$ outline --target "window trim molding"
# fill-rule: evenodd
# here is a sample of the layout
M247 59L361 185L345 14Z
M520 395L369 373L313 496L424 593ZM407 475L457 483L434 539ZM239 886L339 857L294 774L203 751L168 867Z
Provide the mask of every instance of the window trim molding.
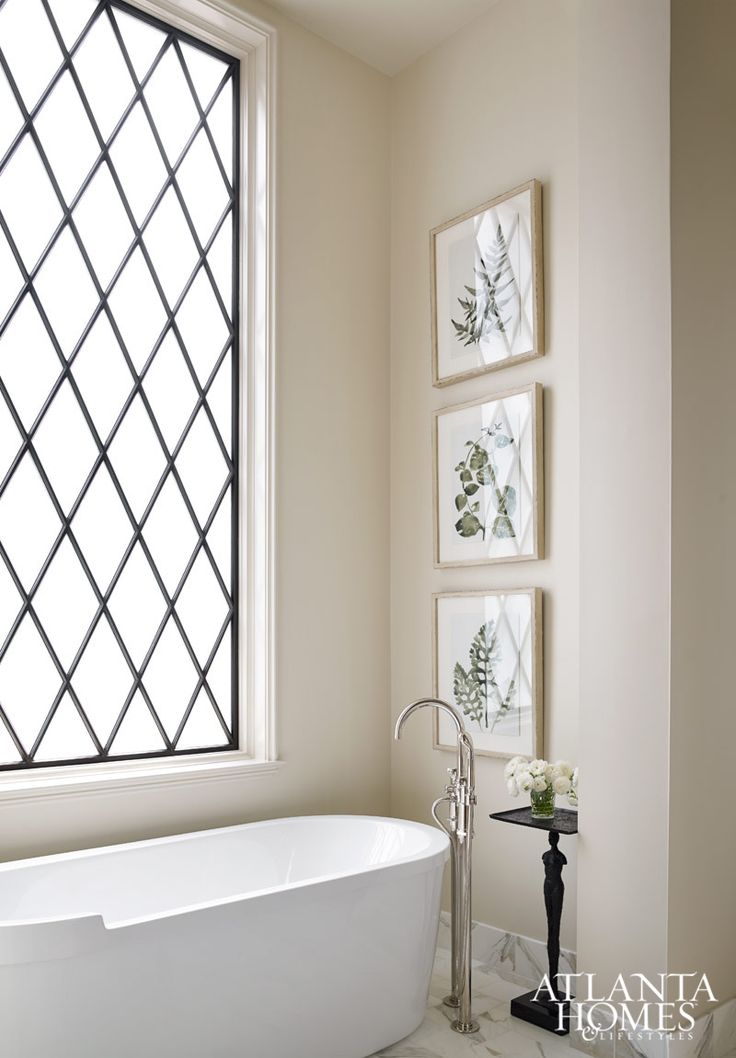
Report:
M274 595L275 501L273 483L275 452L274 290L275 200L274 148L275 144L276 32L272 26L221 0L127 0L134 7L223 50L241 60L241 239L240 317L242 322L240 400L240 516L239 710L240 746L239 750L55 767L0 773L0 801L2 805L85 794L238 779L269 774L280 768L276 743L274 633Z

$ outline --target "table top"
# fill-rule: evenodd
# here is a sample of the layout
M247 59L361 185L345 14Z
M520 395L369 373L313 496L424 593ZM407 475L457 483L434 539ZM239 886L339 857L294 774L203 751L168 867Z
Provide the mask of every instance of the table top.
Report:
M547 819L533 818L531 814L531 806L490 814L490 818L500 821L547 831L556 831L561 834L578 834L578 812L569 809L555 808L554 816Z

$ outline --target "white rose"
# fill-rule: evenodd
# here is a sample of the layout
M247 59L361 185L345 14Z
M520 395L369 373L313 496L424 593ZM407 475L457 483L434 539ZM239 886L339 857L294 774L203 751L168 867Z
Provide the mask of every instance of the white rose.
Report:
M531 790L533 781L532 776L527 772L523 772L518 778L518 785L521 791L527 792Z
M520 766L523 761L523 757L517 756L509 760L504 770L504 775L507 780L515 775Z
M545 777L547 781L551 783L557 775L557 770L554 765L548 764L545 770Z
M530 771L534 776L544 775L547 765L547 761L540 759L535 759L529 764Z
M533 788L535 792L541 793L547 789L547 782L544 776L538 776L533 779Z
M563 775L561 775L554 780L553 787L556 794L561 795L567 794L571 789L571 783L569 778Z
M556 762L556 767L561 775L562 775L570 779L573 775L573 768L571 764L566 761L561 760Z
M514 777L510 777L507 781L506 785L508 793L512 796L515 797L519 795L519 787L517 782Z

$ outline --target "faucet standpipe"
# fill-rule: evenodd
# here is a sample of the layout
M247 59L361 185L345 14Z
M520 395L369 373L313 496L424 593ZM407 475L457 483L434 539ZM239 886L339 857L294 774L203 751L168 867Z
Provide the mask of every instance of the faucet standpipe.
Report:
M475 786L474 748L471 736L466 732L463 717L455 707L439 699L427 698L411 703L401 713L395 726L395 739L400 739L403 726L410 715L421 707L429 706L446 713L455 725L457 740L457 767L448 769L449 781L445 788L445 793L433 803L431 810L434 820L449 836L451 849L451 932L452 992L443 1003L458 1010L458 1017L451 1022L452 1029L463 1034L478 1032L479 1024L472 1018L471 1001L471 885L473 818L476 801ZM448 816L446 820L437 815L441 803L448 803Z

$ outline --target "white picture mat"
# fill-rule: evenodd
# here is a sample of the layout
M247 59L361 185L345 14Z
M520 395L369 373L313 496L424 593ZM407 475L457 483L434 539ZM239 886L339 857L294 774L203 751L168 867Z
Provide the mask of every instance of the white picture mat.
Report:
M482 723L465 715L465 723L478 751L506 756L533 755L535 751L536 709L535 665L534 591L511 591L507 593L476 593L464 595L440 595L435 597L436 612L435 681L437 697L456 705L454 682L455 665L459 662L467 672L469 665L469 650L474 637L486 622L493 621L498 637L501 658L494 669L501 693L506 694L511 679L515 680L515 710L511 715L500 720L492 732ZM438 745L449 748L455 747L454 727L444 714L438 718Z
M536 557L535 484L534 388L529 388L512 394L490 398L486 401L439 412L436 420L437 528L438 564L456 564ZM479 439L485 430L499 423L513 442L504 448L495 450L494 455L499 487L511 485L516 491L516 507L511 517L516 536L504 538L495 537L490 530L472 537L462 537L455 527L459 517L454 498L462 491L459 473L454 468L465 460L468 452L467 442ZM491 527L496 513L493 503L493 488L489 486L480 489L471 499L481 504L478 516L484 524Z
M532 191L525 188L522 192L437 233L435 240L437 356L437 375L440 380L532 353L535 347L534 322L534 277L532 243ZM481 256L494 242L499 225L503 231L515 280L513 288L514 300L507 308L512 323L507 334L493 333L468 346L458 337L452 321L463 322L464 312L458 300L469 297L465 286L478 287L479 281L475 269L481 269Z

